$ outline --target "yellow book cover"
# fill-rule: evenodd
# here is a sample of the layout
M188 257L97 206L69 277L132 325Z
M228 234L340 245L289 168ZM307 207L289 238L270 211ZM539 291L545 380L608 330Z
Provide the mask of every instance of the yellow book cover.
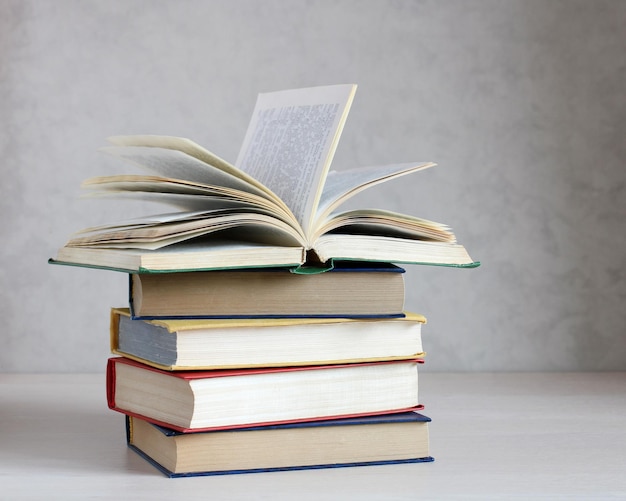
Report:
M129 358L163 370L204 370L236 368L296 366L338 364L412 359L424 357L420 328L427 321L423 315L407 312L403 318L354 319L332 318L177 319L140 320L132 319L128 308L112 308L111 313L110 334L111 350L113 354Z

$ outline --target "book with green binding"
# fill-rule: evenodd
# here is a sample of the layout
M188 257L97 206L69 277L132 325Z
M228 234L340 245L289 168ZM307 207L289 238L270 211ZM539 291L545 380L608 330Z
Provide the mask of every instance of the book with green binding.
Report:
M175 211L87 229L73 236L49 262L143 273L266 267L289 267L298 272L323 271L339 260L426 264L463 267L478 266L447 225L381 209L340 210L341 206L354 195L383 182L418 172L436 165L431 162L416 162L331 171L330 166L356 90L356 85L334 85L260 94L237 160L231 164L188 139L153 135L118 136L109 138L112 145L102 150L144 169L149 173L107 176L89 179L82 184L91 196L139 199L162 202L175 207Z

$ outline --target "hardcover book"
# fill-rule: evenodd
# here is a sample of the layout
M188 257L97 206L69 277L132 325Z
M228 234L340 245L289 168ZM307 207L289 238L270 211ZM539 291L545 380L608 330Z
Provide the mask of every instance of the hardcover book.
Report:
M405 296L404 269L384 263L372 264L347 262L339 263L326 273L296 274L285 268L255 269L155 274L130 274L129 302L133 318L151 319L158 318L204 318L331 317L402 317Z
M134 417L126 417L128 446L169 477L178 477L308 469L379 465L433 461L429 451L428 423L431 419L415 412L323 421L319 421L186 434L162 427Z
M320 366L201 371L163 371L126 358L110 358L107 367L107 401L111 409L180 431L188 432L235 428L292 422L298 422L418 410L422 408L418 401L418 360Z
M146 135L112 137L105 152L148 170L150 173L106 176L88 180L82 185L95 196L129 197L162 202L175 207L175 211L87 229L72 237L51 262L143 272L221 269L229 267L298 266L307 263L329 263L335 260L349 260L415 263L469 267L477 265L447 225L381 209L339 210L340 206L356 194L383 182L418 172L435 165L431 162L415 162L333 171L329 169L356 90L356 84L307 88L259 94L237 161L233 165L186 138Z
M131 320L129 309L113 308L111 312L111 352L165 370L212 370L217 369L339 364L408 359L423 358L421 327L426 320L422 315L408 313L402 318L378 319L309 318L235 319Z

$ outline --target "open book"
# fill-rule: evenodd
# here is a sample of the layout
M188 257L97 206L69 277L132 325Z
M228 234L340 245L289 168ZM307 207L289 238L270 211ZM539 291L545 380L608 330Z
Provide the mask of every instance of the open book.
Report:
M53 262L144 272L173 271L263 266L331 265L333 260L356 260L464 266L477 266L446 225L381 209L339 211L339 207L353 195L382 182L432 167L431 162L397 164L328 172L356 89L356 85L334 85L260 94L235 166L187 139L167 136L118 136L110 138L111 145L102 150L150 171L143 175L119 175L93 178L82 183L92 196L110 196L159 201L176 207L176 211L88 229L78 233L60 250Z

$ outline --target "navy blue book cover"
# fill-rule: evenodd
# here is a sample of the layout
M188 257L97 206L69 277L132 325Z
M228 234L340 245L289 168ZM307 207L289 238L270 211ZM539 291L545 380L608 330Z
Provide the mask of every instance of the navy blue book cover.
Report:
M126 415L126 435L128 447L134 451L164 474L170 478L250 473L297 470L332 468L412 463L431 462L435 460L431 455L420 457L401 459L384 459L368 461L306 465L298 465L270 468L234 469L211 471L173 473L132 443L132 425L134 418ZM400 413L329 420L281 424L266 426L257 426L226 431L232 433L244 433L252 431L311 427L322 428L345 426L374 425L388 423L406 423L413 422L428 423L432 420L425 415L415 412ZM148 424L167 437L174 437L188 434L154 424ZM207 433L224 433L224 431L207 431L192 435L201 435Z

